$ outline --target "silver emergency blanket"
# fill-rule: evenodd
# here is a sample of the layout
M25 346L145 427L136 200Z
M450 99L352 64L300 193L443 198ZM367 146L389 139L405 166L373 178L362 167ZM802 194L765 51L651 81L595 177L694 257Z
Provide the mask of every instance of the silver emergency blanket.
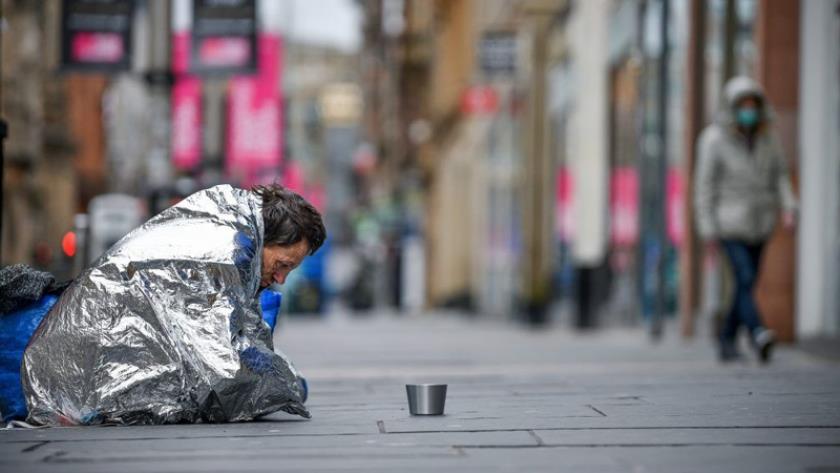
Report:
M30 423L50 425L99 424L103 423L138 424L244 421L280 410L306 417L311 416L302 403L302 393L297 372L283 355L274 352L270 329L262 320L258 297L263 241L263 225L260 198L248 191L224 185L200 191L159 214L123 238L72 283L38 328L25 352L21 370Z

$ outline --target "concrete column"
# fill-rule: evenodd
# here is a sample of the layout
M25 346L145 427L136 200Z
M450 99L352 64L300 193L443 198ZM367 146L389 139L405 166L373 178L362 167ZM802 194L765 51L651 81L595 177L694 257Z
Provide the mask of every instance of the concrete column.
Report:
M776 114L774 128L780 139L796 183L797 155L796 141L799 113L799 76L795 72L799 67L799 44L800 0L761 0L758 5L758 12L755 31L755 41L757 50L756 77L765 89L769 103L773 106ZM795 233L784 230L779 226L766 247L756 296L766 324L777 333L780 341L790 342L794 340L795 253L796 238Z
M546 81L548 54L548 30L551 17L549 11L531 14L531 71L529 85L529 99L525 130L524 183L522 188L524 253L523 258L523 284L522 300L526 318L533 323L545 322L551 289L550 282L550 245L552 226L549 220L553 213L553 166L549 165L546 130L547 119L546 112Z
M576 98L570 121L568 150L569 162L574 180L573 212L575 221L572 254L575 266L578 270L578 310L577 325L582 328L591 326L595 302L594 298L595 270L604 263L608 241L608 221L606 213L608 208L608 91L608 21L611 2L600 0L576 2L571 23L571 45Z
M801 20L801 49L799 98L801 110L800 117L799 144L801 177L799 238L797 248L797 293L796 332L800 337L837 336L840 332L840 297L837 290L840 285L840 9L840 3L833 1L810 1L802 3Z

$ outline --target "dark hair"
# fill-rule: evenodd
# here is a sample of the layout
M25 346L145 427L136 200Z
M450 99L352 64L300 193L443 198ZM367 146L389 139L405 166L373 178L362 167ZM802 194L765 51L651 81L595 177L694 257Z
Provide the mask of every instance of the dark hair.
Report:
M326 232L321 215L311 204L298 194L285 188L278 184L253 186L251 191L262 198L262 213L264 224L264 245L274 244L284 246L296 244L303 239L307 241L310 255L315 253L322 245L326 237Z

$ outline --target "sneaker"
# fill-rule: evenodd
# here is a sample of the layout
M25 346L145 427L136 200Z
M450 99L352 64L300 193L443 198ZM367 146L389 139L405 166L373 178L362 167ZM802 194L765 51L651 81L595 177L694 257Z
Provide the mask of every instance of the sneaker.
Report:
M775 343L775 334L771 330L763 329L758 329L753 337L754 345L759 357L759 360L763 363L769 362L772 354L772 350Z

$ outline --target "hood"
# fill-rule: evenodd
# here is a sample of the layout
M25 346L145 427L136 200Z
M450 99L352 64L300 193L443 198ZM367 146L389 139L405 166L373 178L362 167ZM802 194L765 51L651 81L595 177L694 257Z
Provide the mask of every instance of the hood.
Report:
M766 122L771 121L773 117L772 109L767 102L765 94L761 86L754 79L744 76L738 76L729 80L724 87L722 104L718 113L717 121L722 124L729 126L734 124L734 111L736 103L745 97L752 96L756 97L760 99L764 120Z

